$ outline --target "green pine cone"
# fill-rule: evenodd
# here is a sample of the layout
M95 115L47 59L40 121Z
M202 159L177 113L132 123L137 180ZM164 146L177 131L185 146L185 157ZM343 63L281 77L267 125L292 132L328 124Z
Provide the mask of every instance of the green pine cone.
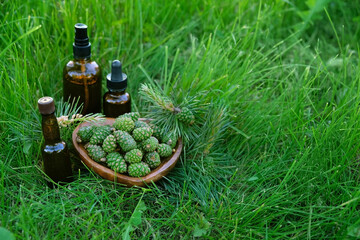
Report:
M146 152L151 152L155 151L158 147L159 146L159 142L157 138L153 137L151 137L145 140L141 143L142 149Z
M143 152L142 154L141 150L137 149L134 149L130 151L125 154L125 161L131 164L133 163L137 163L141 162L143 156Z
M118 130L127 131L125 132L130 132L135 128L135 124L133 120L132 119L128 117L121 116L117 118L116 118L113 124L113 127Z
M188 108L184 107L185 108L182 108L181 112L176 115L178 119L188 125L190 125L194 124L195 120L195 118L193 114Z
M161 139L163 134L162 133L161 128L156 125L152 123L149 124L149 125L152 130L153 130L153 134L152 135L158 139Z
M115 137L118 143L120 144L120 142L119 142L122 137L126 132L119 130L117 130L113 132L113 134Z
M173 133L167 133L169 134L165 134L162 139L162 143L164 143L168 145L172 148L174 148L175 147L177 142L177 138L175 134Z
M131 150L136 148L137 147L137 143L136 142L130 134L126 132L122 131L115 131L114 134L120 146L123 151L127 152Z
M146 163L141 162L139 163L135 163L131 164L128 168L128 172L130 176L135 177L141 177L145 176L151 172L149 171L151 171L149 167Z
M135 130L136 128L145 127L149 127L149 126L146 122L140 121L136 121L135 124Z
M106 137L111 134L111 130L110 126L106 125L105 126L101 126L95 127L95 129L93 131L93 135L90 140L90 144L94 145L97 144L102 144Z
M93 130L94 130L93 126L85 126L80 128L77 134L80 138L82 143L89 142L93 134Z
M90 145L92 144L88 145L86 149L88 152L88 154L94 161L99 162L105 162L106 160L106 153L100 146L96 145Z
M153 169L157 167L161 164L160 155L156 152L150 152L152 153L147 153L145 156L145 163L147 163L151 169Z
M137 141L143 141L151 137L153 131L152 130L150 127L142 127L140 128L136 128L133 132L133 138Z
M137 122L140 117L140 114L137 112L129 112L131 113L126 113L120 116L126 117L130 117L135 123L136 120Z
M115 136L114 136L110 134L111 135L107 136L103 143L102 147L104 151L109 153L115 151L117 145L116 144L116 140Z
M160 156L163 157L168 157L172 155L172 149L169 145L165 144L161 144L159 145L157 150Z
M121 153L116 152L112 152L107 155L107 165L114 171L120 173L125 173L127 170L127 165L124 159L120 154Z

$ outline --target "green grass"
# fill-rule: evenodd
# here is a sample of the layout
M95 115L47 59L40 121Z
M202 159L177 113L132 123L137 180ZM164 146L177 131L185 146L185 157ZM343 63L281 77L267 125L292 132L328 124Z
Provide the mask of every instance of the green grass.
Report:
M241 1L226 0L162 1L149 0L105 1L5 1L0 2L0 193L0 225L9 230L19 239L119 239L127 228L131 226L130 236L134 239L191 239L202 234L201 239L354 239L360 236L360 178L359 171L360 123L359 119L360 89L359 39L360 35L360 8L356 1ZM133 108L143 112L148 108L138 96L139 84L155 81L178 101L186 95L193 96L199 92L206 91L199 99L215 108L223 105L226 109L221 118L209 114L207 133L199 138L200 143L186 149L175 169L163 180L145 189L124 187L104 180L94 173L83 171L76 173L79 178L68 186L53 190L47 189L42 171L38 167L41 150L40 118L36 104L37 99L45 95L53 96L59 102L62 95L62 67L72 57L73 25L78 22L85 22L89 27L93 57L103 68L103 74L108 73L112 59L121 59L129 79L129 90L133 97Z

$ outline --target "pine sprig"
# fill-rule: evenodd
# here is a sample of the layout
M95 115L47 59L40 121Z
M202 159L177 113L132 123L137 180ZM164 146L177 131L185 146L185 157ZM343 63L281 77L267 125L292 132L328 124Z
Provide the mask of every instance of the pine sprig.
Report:
M60 129L61 138L65 141L71 151L73 149L72 134L76 127L80 124L84 122L91 122L95 124L99 122L104 121L103 115L98 113L94 114L88 114L84 116L80 114L82 109L82 106L78 104L78 101L74 101L70 103L69 102L65 102L62 100L58 102L56 109L56 114L58 122Z
M165 110L172 112L174 112L175 108L173 102L167 97L163 95L159 89L155 89L151 86L146 84L142 84L140 88L140 94L149 102L155 103L156 105Z
M153 119L153 123L157 125L166 133L170 132L174 132L176 136L180 136L187 142L191 142L195 140L199 135L201 131L201 127L203 120L200 113L202 112L205 105L201 105L199 101L194 97L186 98L177 106L174 105L174 101L169 97L165 95L162 89L147 85L148 84L142 84L140 90L140 94L143 98L149 105L148 112L145 113L147 118ZM186 122L180 117L182 113L186 108L190 116L190 121Z

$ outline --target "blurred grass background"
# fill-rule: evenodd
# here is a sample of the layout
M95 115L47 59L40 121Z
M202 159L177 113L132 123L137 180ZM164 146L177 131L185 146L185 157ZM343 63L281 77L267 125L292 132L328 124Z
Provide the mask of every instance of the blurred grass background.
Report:
M359 140L360 128L359 115L360 93L359 37L360 5L355 1L326 0L287 1L283 0L243 1L223 0L166 1L162 0L79 1L1 0L0 5L0 171L0 224L20 239L119 239L127 229L133 239L289 239L355 239L360 237ZM215 106L226 106L226 114L223 119L209 119L219 125L213 130L211 149L197 147L184 153L179 164L165 179L147 189L135 188L128 189L104 180L91 173L79 171L77 180L65 188L50 190L46 187L43 174L36 166L40 158L41 133L39 126L40 117L36 105L37 99L45 95L52 96L59 102L62 96L62 68L72 57L74 26L78 21L88 24L93 58L102 66L104 75L110 71L110 64L113 59L120 59L129 78L129 90L133 97L134 108L140 111L146 108L137 94L139 84L154 81L162 85L173 83L172 90L183 89L192 96L201 91L209 91L201 100ZM211 139L199 139L205 143Z

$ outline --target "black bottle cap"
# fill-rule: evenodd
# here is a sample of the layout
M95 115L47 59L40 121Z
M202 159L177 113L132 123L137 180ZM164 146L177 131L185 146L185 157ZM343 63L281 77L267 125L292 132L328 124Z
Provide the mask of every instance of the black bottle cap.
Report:
M38 106L39 110L42 115L46 115L54 113L55 109L55 106L53 98L49 97L43 97L38 100Z
M75 40L73 45L73 49L74 57L77 58L90 58L91 54L91 46L87 33L87 25L81 23L77 23L76 25L75 23Z
M127 85L127 76L126 74L122 72L122 65L120 61L119 60L115 60L112 62L111 73L107 75L107 86L110 91L123 91L126 89Z

